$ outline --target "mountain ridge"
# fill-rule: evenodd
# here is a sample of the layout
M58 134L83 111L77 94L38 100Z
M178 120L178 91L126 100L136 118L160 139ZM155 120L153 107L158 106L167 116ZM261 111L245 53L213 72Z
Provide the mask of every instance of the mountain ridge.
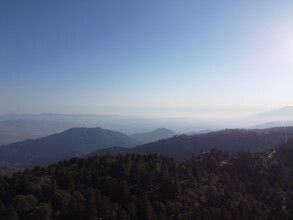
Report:
M170 129L164 128L161 127L149 132L141 133L137 133L129 136L143 143L147 143L157 141L161 139L163 139L171 137L175 135L176 135L176 133Z
M263 112L256 114L257 116L264 117L279 117L283 118L284 117L288 117L288 116L292 118L293 118L293 106L286 106L276 109L274 109L269 111Z
M92 152L91 155L119 154L134 153L156 153L160 155L170 157L179 161L184 161L201 152L201 150L208 151L213 148L216 148L220 150L233 152L241 150L248 151L255 151L267 149L276 145L289 138L293 137L293 127L284 128L258 129L246 130L248 129L229 129L203 134L198 134L189 136L185 135L181 135L151 143L144 144L133 148L120 148L118 153L112 148L100 150Z
M86 153L99 149L104 148L110 147L118 145L132 147L140 144L140 142L132 139L126 135L119 132L103 129L98 127L96 128L86 128L81 127L77 128L72 128L60 133L55 134L33 140L31 139L19 142L6 145L0 146L0 161L3 161L13 163L21 163L28 164L28 162L41 157L52 157L76 151L80 151Z

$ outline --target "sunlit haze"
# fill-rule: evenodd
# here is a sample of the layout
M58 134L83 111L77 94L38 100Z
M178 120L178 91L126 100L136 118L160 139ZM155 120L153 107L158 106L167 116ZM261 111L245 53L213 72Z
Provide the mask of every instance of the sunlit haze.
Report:
M1 0L0 5L0 101L1 105L0 114L49 112L81 114L85 113L169 117L219 118L244 116L285 106L293 105L293 0L267 0L181 1L114 1L34 0Z

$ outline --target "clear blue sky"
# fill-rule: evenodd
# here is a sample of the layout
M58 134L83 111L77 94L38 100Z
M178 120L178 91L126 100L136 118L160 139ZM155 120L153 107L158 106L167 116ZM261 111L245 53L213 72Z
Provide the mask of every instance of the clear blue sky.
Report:
M271 109L293 104L293 0L241 0L163 1L157 0L133 1L90 0L86 1L64 0L0 0L0 114L13 113L37 113L41 112L117 114L126 115L167 115L172 116L195 115L200 112L234 109L238 111Z

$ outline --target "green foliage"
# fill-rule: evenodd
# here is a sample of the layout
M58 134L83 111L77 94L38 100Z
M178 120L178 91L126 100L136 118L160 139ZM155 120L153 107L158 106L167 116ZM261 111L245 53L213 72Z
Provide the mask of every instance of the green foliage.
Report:
M13 205L20 214L28 213L34 209L38 202L38 200L35 196L31 195L16 195L13 200Z
M0 176L0 219L76 219L80 220L107 219L175 219L218 219L222 220L267 219L278 219L287 220L292 219L293 209L293 162L293 143L290 141L276 148L276 152L270 157L265 153L257 153L243 152L229 153L214 149L207 153L202 153L185 162L177 163L171 159L152 154L139 155L135 154L112 156L93 157L85 159L73 158L45 168L36 168L15 174L10 177Z

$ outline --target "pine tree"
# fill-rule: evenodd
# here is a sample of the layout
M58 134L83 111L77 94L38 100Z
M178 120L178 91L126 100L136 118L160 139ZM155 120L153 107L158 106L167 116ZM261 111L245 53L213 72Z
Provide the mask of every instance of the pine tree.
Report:
M86 199L85 212L85 216L87 220L94 220L98 217L97 216L96 201L95 190L91 188L89 188L86 193Z

